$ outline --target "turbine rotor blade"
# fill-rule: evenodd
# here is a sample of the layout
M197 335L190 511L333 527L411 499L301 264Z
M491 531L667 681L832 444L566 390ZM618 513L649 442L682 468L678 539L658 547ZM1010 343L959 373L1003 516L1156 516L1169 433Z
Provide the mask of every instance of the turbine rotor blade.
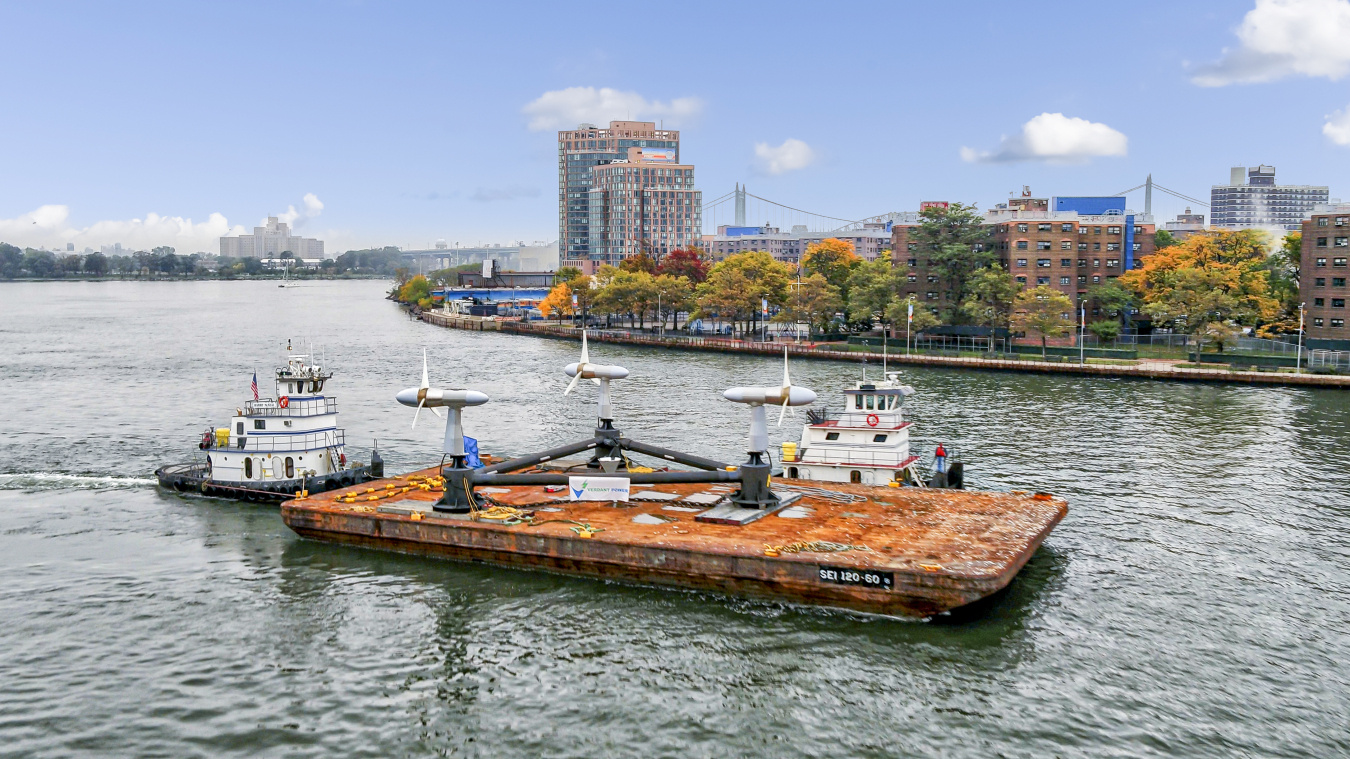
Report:
M781 406L780 415L778 421L777 426L781 427L785 416L789 408L790 393L785 395L784 400Z
M433 406L428 408L434 415L440 418L444 419L446 417L438 407Z
M784 388L790 388L791 384L788 367L788 350L786 346L784 346L784 367L783 384Z
M581 354L580 363L583 364L589 363L589 358L587 338L587 331L583 328L582 353Z
M428 368L427 355L425 347L423 353L424 363L421 382L419 389L425 389L429 388Z
M576 386L581 377L581 372L579 369L577 373L573 378L565 390L563 395L569 395Z
M423 397L419 402L415 412L414 419L412 423L412 428L416 429L415 428L418 419L420 415L421 410L425 404L425 398Z

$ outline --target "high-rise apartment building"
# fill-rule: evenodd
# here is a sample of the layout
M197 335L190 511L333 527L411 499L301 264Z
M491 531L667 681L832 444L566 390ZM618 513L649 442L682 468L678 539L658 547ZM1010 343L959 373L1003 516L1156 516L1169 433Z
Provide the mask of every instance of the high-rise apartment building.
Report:
M220 238L220 256L233 258L254 257L261 259L273 259L288 251L299 259L322 259L324 255L324 242L316 239L293 236L288 224L280 221L278 217L269 217L264 227L254 227L253 235L242 235L234 237L224 236Z
M701 240L701 192L694 189L694 166L669 161L670 149L629 147L625 158L594 166L591 170L591 186L588 192L587 246L585 259L576 258L572 265L590 274L605 264L617 265L625 257L645 253L657 259L674 250L692 247Z
M1275 167L1266 165L1251 168L1233 167L1230 172L1230 183L1226 185L1213 185L1211 191L1211 226L1219 229L1278 228L1288 230L1298 230L1304 218L1319 204L1326 204L1329 198L1328 186L1275 185Z
M1301 222L1302 240L1299 292L1305 304L1305 330L1311 347L1321 347L1314 341L1331 339L1342 343L1328 347L1343 349L1350 346L1350 329L1347 325L1347 301L1350 297L1350 223L1350 203L1321 204L1314 208L1309 218Z
M658 129L654 122L611 121L607 129L581 123L576 129L558 132L559 228L559 251L562 265L586 269L599 267L583 263L591 260L590 207L593 168L621 160L627 160L629 148L642 148L647 163L666 162L689 170L687 189L693 187L692 167L680 164L679 131Z

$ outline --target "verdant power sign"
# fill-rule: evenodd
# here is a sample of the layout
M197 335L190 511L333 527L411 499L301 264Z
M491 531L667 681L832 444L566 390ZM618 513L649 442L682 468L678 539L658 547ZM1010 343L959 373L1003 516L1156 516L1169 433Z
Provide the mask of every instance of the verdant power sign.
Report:
M571 476L569 480L569 491L570 499L574 501L628 501L630 490L630 479L621 477Z

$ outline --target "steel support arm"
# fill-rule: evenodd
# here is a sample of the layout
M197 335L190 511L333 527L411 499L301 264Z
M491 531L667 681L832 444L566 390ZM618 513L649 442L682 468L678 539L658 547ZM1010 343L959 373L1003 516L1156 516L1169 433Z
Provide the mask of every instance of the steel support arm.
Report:
M617 473L613 475L599 475L592 472L592 476L624 476L634 484L716 483L741 482L740 470L734 471L717 470L715 471L679 472ZM563 473L533 474L513 474L493 473L480 469L475 471L468 477L473 486L552 485L569 485L571 475Z
M547 461L595 448L599 442L596 438L586 440L550 449L526 456L498 463L475 470L478 474L488 474L502 472L510 472L530 468Z
M621 442L622 448L655 457L670 460L682 464L700 469L714 471L727 469L727 464L665 448L644 443L626 438L622 438Z

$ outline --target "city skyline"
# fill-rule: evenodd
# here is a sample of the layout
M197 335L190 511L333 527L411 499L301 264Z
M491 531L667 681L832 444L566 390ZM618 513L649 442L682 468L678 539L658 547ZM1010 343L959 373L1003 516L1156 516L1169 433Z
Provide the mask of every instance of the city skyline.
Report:
M740 181L766 197L823 214L853 217L916 209L922 199L958 200L989 208L1029 183L1037 195L1103 195L1135 186L1150 172L1159 183L1201 199L1236 166L1274 165L1288 184L1329 185L1334 198L1347 192L1338 180L1350 166L1350 55L1337 43L1350 33L1349 0L1244 0L1240 2L1143 4L1131 10L1066 5L1034 12L991 3L959 18L941 8L855 4L826 19L777 8L695 5L668 20L670 39L702 40L687 57L663 38L644 43L655 56L634 55L632 37L608 33L562 11L538 9L535 19L492 8L317 6L198 8L0 5L0 24L26 32L15 36L5 93L12 114L0 131L15 149L0 157L0 240L34 246L173 245L183 252L212 251L219 236L245 232L273 215L334 251L370 246L556 239L556 133L583 121L648 120L683 133L682 162L697 166L703 198L717 198ZM1161 223L1181 212L1186 202L1154 194L1154 215ZM273 95L284 97L285 109L238 108ZM291 46L269 44L278 26L297 35ZM875 43L857 42L859 31L873 28ZM266 26L243 23L263 14ZM509 61L494 55L509 44Z

